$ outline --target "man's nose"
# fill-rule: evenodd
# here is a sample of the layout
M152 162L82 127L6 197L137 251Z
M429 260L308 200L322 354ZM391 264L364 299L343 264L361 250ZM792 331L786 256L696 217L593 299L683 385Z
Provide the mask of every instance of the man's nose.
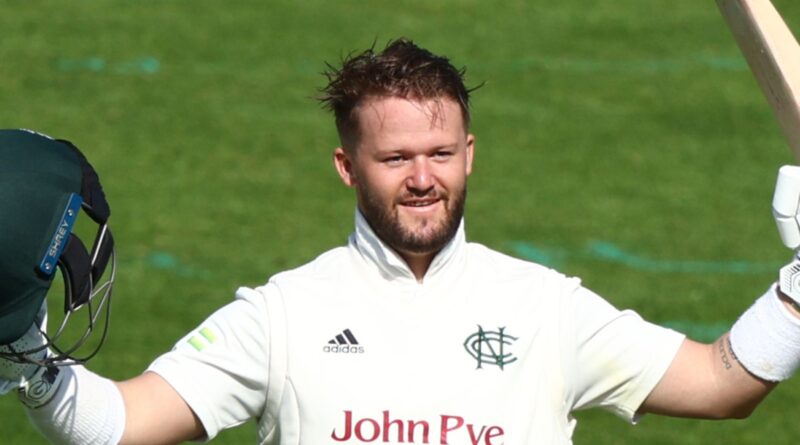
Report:
M426 193L433 187L435 183L432 172L430 161L425 157L422 156L414 158L411 167L411 171L407 181L408 188L414 191Z

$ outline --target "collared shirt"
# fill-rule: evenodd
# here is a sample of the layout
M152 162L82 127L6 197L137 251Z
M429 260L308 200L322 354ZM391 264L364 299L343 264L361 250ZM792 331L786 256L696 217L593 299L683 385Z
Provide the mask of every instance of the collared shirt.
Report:
M510 257L465 240L463 220L454 238L439 253L420 282L400 256L377 237L362 215L356 211L356 229L345 247L334 248L302 267L275 275L263 287L238 289L235 300L216 312L150 366L173 386L195 412L211 439L220 431L251 419L279 423L274 443L314 445L326 443L481 444L570 444L575 424L573 411L599 405L632 422L638 408L665 372L683 340L683 335L644 321L632 311L620 311L573 279L542 266ZM269 399L279 401L279 408L269 408Z

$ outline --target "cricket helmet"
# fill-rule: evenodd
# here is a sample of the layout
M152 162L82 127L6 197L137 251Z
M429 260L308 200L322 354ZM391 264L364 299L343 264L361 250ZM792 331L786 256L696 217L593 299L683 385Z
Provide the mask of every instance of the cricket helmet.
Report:
M107 224L110 210L96 172L79 150L69 141L56 139L28 130L0 130L0 345L8 345L0 353L0 357L15 361L51 364L68 364L86 361L94 355L102 344L108 327L108 314L115 272L113 239ZM57 329L48 335L41 311L57 269L62 272L64 292L64 315ZM81 210L98 226L90 250L73 230L73 225ZM59 339L70 319L84 313L88 315L88 325L69 346L61 345ZM43 334L47 344L24 350L16 350L10 345L24 335L35 322ZM103 312L100 341L87 356L76 357L77 352L95 330ZM45 360L41 359L45 347L51 351Z

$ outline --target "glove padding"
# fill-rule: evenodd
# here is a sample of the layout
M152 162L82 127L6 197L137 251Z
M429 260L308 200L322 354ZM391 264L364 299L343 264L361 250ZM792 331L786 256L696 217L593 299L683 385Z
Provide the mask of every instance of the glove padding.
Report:
M37 352L24 355L27 359L36 361L44 360L50 352L43 346L48 342L43 332L46 327L47 310L46 299L33 323L23 336L10 344L0 346L0 351L7 354L13 354L17 352L36 350ZM28 362L18 361L0 356L0 396L19 387L27 387L30 382L41 377L46 368L36 364Z
M782 241L786 247L796 251L800 246L800 167L791 165L785 165L780 168L773 197L772 207L773 215L777 225L778 231Z

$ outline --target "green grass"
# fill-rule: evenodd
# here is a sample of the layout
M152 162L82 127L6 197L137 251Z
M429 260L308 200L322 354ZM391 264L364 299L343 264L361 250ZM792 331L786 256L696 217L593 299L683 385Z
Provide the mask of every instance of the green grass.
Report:
M790 256L778 239L769 208L777 167L792 160L776 123L713 2L677 1L556 2L400 1L391 2L273 1L218 2L205 0L31 2L4 0L0 17L0 127L30 127L77 143L96 166L111 201L119 261L111 338L90 367L116 380L133 376L213 310L229 301L237 285L257 285L278 271L304 263L330 247L342 244L352 228L353 196L338 181L331 164L331 151L337 142L331 118L311 99L323 82L324 61L335 62L345 53L404 35L468 68L470 84L486 83L475 93L473 110L477 149L467 212L468 238L512 254L515 241L577 253L596 240L638 255L665 261L780 263ZM707 273L646 271L589 256L573 255L558 265L619 306L633 308L658 323L684 319L698 324L731 323L774 278L775 272ZM799 384L789 381L777 389L750 420L707 422L649 417L633 428L603 412L580 413L576 444L646 444L794 443L800 435L794 412L800 401ZM0 426L4 426L4 444L42 444L13 397L0 398ZM224 433L215 443L253 443L253 425ZM774 0L795 30L800 30L800 5L789 0Z

